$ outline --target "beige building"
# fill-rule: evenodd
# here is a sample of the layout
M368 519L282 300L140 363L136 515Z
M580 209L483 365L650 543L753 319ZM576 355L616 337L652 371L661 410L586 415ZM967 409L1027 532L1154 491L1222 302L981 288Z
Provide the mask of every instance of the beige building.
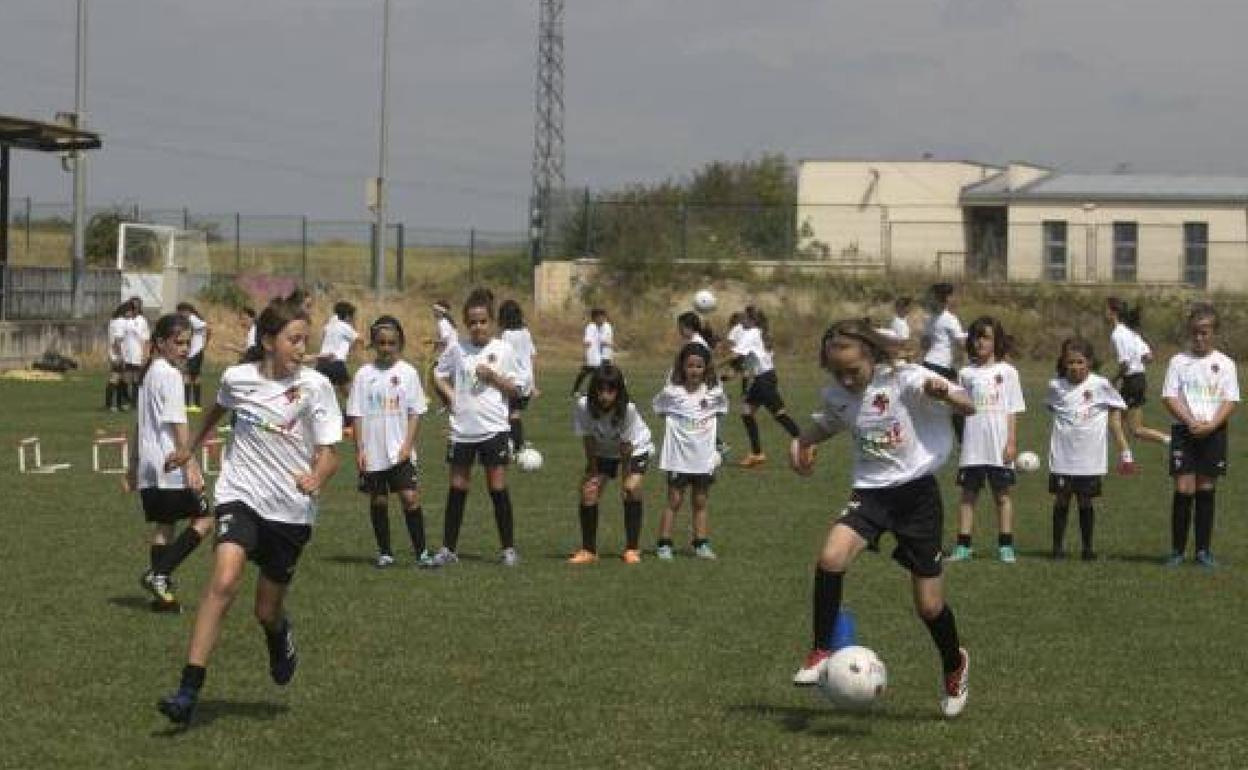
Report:
M860 263L880 262L892 270L911 270L974 279L1190 286L1248 292L1248 177L1114 174L1108 175L1067 174L1019 162L1000 167L967 161L918 161L807 161L800 164L797 223L803 253L813 258Z

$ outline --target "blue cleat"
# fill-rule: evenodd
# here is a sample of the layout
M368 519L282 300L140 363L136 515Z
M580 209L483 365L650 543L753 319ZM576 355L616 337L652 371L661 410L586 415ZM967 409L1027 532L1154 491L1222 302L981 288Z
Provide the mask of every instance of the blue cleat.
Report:
M198 694L197 690L186 688L179 688L174 694L161 699L157 704L158 710L172 722L176 724L184 725L190 722L197 704Z

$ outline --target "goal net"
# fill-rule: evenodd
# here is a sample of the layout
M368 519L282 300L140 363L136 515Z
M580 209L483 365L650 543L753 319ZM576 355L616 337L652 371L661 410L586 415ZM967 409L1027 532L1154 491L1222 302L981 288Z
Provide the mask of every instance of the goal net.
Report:
M207 244L207 234L200 230L187 230L161 225L127 222L119 225L117 244L117 267L122 275L122 299L138 295L146 306L160 308L164 313L173 312L179 302L189 301L210 283L212 273Z

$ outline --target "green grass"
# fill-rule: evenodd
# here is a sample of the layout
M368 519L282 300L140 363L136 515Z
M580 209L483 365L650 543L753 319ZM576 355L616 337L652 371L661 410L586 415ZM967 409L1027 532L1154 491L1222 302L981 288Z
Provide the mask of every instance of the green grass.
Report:
M784 468L782 432L769 419L761 421L771 462L757 473L727 469L711 492L712 524L720 562L619 563L622 518L614 486L603 505L602 563L577 570L561 561L577 544L575 488L581 465L579 444L568 429L567 371L552 371L526 427L546 458L540 474L511 476L522 565L512 572L491 563L497 540L479 473L473 483L459 567L438 573L371 568L372 540L363 503L346 471L334 480L289 599L302 651L299 675L285 690L269 683L264 648L250 610L250 583L229 618L210 670L198 721L188 732L170 735L153 702L176 685L192 615L152 616L135 583L147 557L136 499L118 492L118 477L91 475L89 443L96 426L120 427L126 421L99 411L101 378L92 374L53 384L0 382L0 437L9 447L21 435L42 435L46 460L74 462L73 470L53 476L18 476L12 453L0 469L5 495L0 555L6 599L0 611L0 767L441 767L1042 768L1243 767L1248 745L1239 715L1248 692L1243 674L1248 526L1240 512L1248 470L1242 417L1233 424L1231 475L1221 487L1215 546L1225 567L1212 575L1157 565L1168 541L1169 486L1159 448L1140 446L1141 477L1109 480L1099 508L1098 564L1048 562L1049 501L1043 473L1024 476L1016 493L1020 563L1010 568L986 558L948 567L948 592L973 659L970 704L963 718L949 723L937 717L937 654L910 606L909 580L889 559L864 554L846 582L846 601L857 613L861 641L878 651L889 667L890 691L871 715L844 715L788 682L808 642L811 563L827 525L846 497L845 440L825 446L816 478L800 479ZM439 542L446 483L439 418L431 418L423 436L430 533ZM800 422L813 408L820 378L812 366L782 361L783 389ZM1044 453L1049 425L1039 405L1046 371L1033 367L1025 377L1030 410L1021 423L1022 446ZM177 577L191 606L210 565L207 549L194 554ZM650 548L663 491L662 476L648 475L645 545ZM648 403L663 363L631 369L637 398ZM991 511L982 508L976 537L982 553L996 538ZM724 428L739 457L745 437L734 414ZM1163 425L1156 404L1149 403L1149 423ZM956 495L946 475L944 491L950 510Z

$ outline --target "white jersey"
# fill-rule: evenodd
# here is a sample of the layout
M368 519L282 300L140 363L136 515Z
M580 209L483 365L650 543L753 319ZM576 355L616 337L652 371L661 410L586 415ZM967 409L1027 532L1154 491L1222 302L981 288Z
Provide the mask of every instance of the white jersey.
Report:
M818 423L830 433L850 431L854 451L852 487L866 489L898 486L936 472L945 462L952 449L953 435L948 406L926 395L923 388L926 381L940 376L914 364L878 364L871 381L861 394L853 393L835 381L821 391L823 411ZM955 383L950 384L951 393L962 389Z
M1111 334L1111 341L1115 354L1115 360L1121 365L1126 365L1126 375L1141 374L1145 372L1145 365L1144 358L1152 352L1141 336L1124 324L1118 322Z
M1051 411L1053 418L1049 455L1050 473L1077 476L1102 476L1108 471L1107 450L1107 429L1110 410L1126 410L1125 402L1107 379L1092 372L1081 383L1073 384L1063 377L1050 380L1045 406Z
M612 324L608 321L604 321L598 329L598 337L599 357L601 362L608 362L614 359L614 334Z
M657 415L665 417L665 432L659 462L660 470L691 474L711 474L716 466L716 447L718 416L728 413L728 400L721 387L708 388L704 383L691 392L682 385L669 384L653 398L652 407Z
M974 415L966 417L961 446L960 467L975 466L1014 467L1003 462L1003 454L1009 435L1010 416L1026 410L1018 372L1010 363L997 362L984 366L968 366L961 369L958 376L959 385L965 389L976 410Z
M436 327L436 341L443 351L458 340L458 334L455 326L449 319L443 316L439 316Z
M249 328L246 335L245 344L248 349L257 346L257 325L253 322Z
M527 328L512 330L504 330L500 337L513 351L516 373L516 384L522 396L527 396L531 394L534 386L534 368L533 361L537 353L531 334Z
M209 325L201 318L195 314L188 315L188 320L191 330L191 336L188 357L193 357L204 351L206 340L206 332Z
M398 361L386 369L372 363L362 366L355 375L347 402L346 415L356 419L357 431L356 440L364 451L366 470L370 472L384 471L398 464L402 447L407 435L409 418L427 413L428 404L419 373L406 361ZM416 459L416 447L412 446L411 459Z
M180 468L170 472L164 472L165 461L176 448L174 425L187 424L184 397L184 386L181 372L164 358L157 357L153 359L138 390L137 423L138 463L136 469L137 489L182 489L186 487L185 469Z
M599 329L597 325L591 322L586 325L583 334L583 342L585 354L585 366L596 368L602 364L601 351L599 341Z
M509 346L500 339L490 339L484 346L477 346L467 339L454 343L440 356L434 375L450 382L454 392L450 421L451 439L457 442L477 442L510 430L508 400L499 389L480 380L476 374L477 365L484 363L514 385L517 379L513 352Z
M316 447L336 444L342 439L342 417L333 387L326 377L309 368L301 367L290 377L278 380L263 377L258 363L243 363L228 368L222 377L217 399L219 405L235 412L236 420L214 493L216 503L242 502L267 520L310 526L316 518L317 498L301 493L296 485L296 476L310 473Z
M908 340L911 334L909 324L907 320L900 316L894 316L889 327L893 337L898 340Z
M733 347L732 354L742 359L743 371L747 376L756 377L774 369L774 363L771 351L767 349L761 330L757 328L745 328Z
M1185 406L1194 419L1201 421L1210 421L1224 402L1238 402L1240 398L1235 362L1219 351L1214 351L1205 356L1198 357L1186 352L1177 353L1170 359L1162 391L1163 398L1176 398Z
M150 330L146 317L137 314L134 318L128 319L124 331L122 346L123 361L126 365L141 366L146 359L147 343L150 338Z
M654 449L651 432L638 411L634 403L628 402L624 419L617 424L612 413L595 418L590 414L587 396L580 396L573 409L573 429L576 436L583 437L591 437L594 442L594 457L618 458L620 454L620 445L626 443L631 445L631 454L635 457L652 453Z
M126 330L130 319L123 317L111 318L108 325L108 358L110 363L117 364L124 362L124 353Z
M319 357L345 362L349 356L351 347L360 334L347 322L332 315L323 328L323 337Z
M736 323L727 331L725 337L730 347L735 347L741 335L744 331L744 326L740 323Z
M924 358L924 362L938 365L947 368L952 368L955 357L955 349L966 340L966 335L957 317L950 311L946 309L939 314L929 319L926 334L929 340L929 347Z

